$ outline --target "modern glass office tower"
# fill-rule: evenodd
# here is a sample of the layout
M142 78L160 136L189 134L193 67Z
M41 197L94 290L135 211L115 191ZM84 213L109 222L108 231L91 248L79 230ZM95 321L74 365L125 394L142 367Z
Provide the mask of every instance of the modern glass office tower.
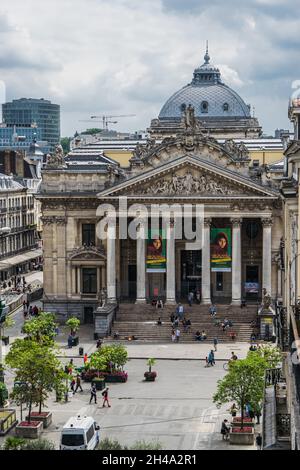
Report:
M51 101L43 99L22 98L3 104L2 107L2 112L3 122L9 127L14 126L31 127L34 122L41 131L41 140L46 141L50 144L52 151L55 145L60 142L60 106L56 104L52 104Z

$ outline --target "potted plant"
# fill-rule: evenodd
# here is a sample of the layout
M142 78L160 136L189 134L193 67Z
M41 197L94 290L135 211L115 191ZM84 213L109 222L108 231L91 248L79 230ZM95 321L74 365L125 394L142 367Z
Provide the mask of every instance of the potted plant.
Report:
M78 318L74 317L70 317L66 322L66 324L70 329L70 338L72 338L72 346L77 346L79 342L79 338L80 337L76 336L76 333L79 329L80 324L80 320Z
M127 349L122 345L113 345L106 345L91 355L86 371L82 373L84 381L91 381L95 377L104 377L106 382L126 382L128 377L127 373L122 370L128 359Z
M145 380L148 381L155 381L156 377L157 377L157 373L154 371L152 371L152 366L154 366L156 362L157 361L153 358L149 358L147 361L147 364L149 368L149 370L144 373Z

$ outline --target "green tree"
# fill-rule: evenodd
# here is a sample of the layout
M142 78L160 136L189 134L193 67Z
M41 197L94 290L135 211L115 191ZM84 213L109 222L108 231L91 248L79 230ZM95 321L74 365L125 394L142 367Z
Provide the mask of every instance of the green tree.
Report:
M82 135L93 135L103 132L103 130L99 128L91 128L89 129L84 130L86 131L81 132Z
M257 357L262 358L266 361L266 368L269 369L273 369L279 366L282 361L282 353L279 348L278 348L271 344L263 344L255 351L249 351L248 353L248 357L253 357L253 358Z
M6 357L6 364L14 370L16 380L26 384L26 387L21 387L21 391L22 395L21 399L29 404L28 419L30 421L33 403L39 407L39 412L42 412L42 407L46 405L46 401L50 392L56 389L58 385L64 378L61 365L55 356L52 348L47 345L39 343L31 339L23 340L17 339L12 345L10 350ZM18 389L16 389L14 394L18 395Z
M89 364L89 368L94 368L99 371L111 372L122 369L128 360L128 354L126 349L123 345L117 344L119 345L105 345L101 347L101 349L92 354L90 358Z
M243 429L244 421L244 408L247 403L251 404L254 407L258 407L263 397L264 387L264 374L266 366L266 361L260 357L249 356L245 359L231 362L229 367L229 371L223 379L218 381L217 391L213 397L213 401L219 406L233 401L238 404L241 411L241 426Z
M61 137L60 143L63 149L65 155L66 154L70 151L70 140L72 140L68 137L63 137L62 139Z
M40 314L39 316L32 319L28 321L26 321L23 327L23 332L28 335L28 337L37 342L42 344L49 345L54 345L54 338L56 335L56 329L58 325L55 321L55 315L51 313L45 313Z

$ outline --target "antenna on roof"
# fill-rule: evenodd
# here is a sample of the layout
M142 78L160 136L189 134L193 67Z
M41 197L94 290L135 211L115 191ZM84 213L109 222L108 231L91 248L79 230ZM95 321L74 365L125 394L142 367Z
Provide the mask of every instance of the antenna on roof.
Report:
M204 57L205 63L206 64L208 64L210 60L210 57L208 51L208 40L206 40L206 52Z

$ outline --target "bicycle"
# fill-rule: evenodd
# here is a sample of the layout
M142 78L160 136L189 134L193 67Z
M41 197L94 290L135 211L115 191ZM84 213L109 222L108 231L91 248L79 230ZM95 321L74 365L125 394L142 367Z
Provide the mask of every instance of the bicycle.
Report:
M230 370L229 369L230 361L228 361L223 364L223 369L226 371Z

